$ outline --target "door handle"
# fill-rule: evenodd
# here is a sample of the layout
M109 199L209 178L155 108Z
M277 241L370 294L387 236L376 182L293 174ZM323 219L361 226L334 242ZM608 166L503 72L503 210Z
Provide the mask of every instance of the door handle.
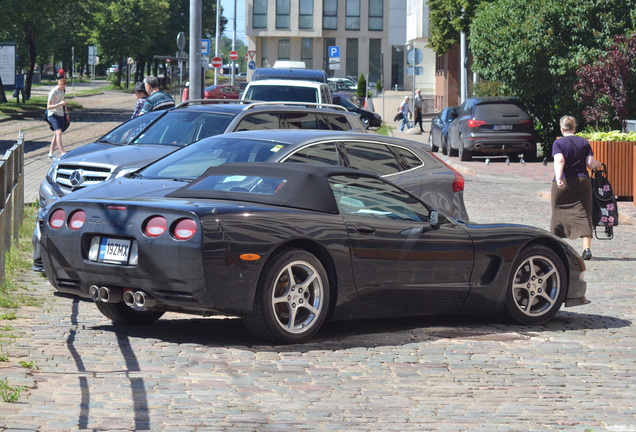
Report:
M375 229L373 227L361 225L356 225L356 230L361 233L366 234L371 234L375 233Z

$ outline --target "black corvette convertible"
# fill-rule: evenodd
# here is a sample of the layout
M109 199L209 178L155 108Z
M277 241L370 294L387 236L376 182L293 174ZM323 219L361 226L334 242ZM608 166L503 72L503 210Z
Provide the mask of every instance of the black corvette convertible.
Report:
M546 231L529 226L505 224L487 225L459 222L429 207L415 196L371 173L335 166L288 163L240 163L209 168L200 178L159 198L118 198L115 186L111 198L64 197L47 208L44 218L41 242L45 271L58 296L93 300L100 311L112 321L131 324L151 323L168 311L207 315L220 314L240 316L255 337L283 343L303 342L315 335L326 320L461 313L504 313L515 322L535 325L551 319L562 306L585 305L584 263L572 248ZM137 179L141 189L145 180Z

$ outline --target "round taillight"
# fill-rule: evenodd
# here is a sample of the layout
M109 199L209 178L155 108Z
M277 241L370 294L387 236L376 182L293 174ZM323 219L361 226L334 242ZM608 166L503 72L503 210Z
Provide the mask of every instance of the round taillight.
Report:
M162 235L167 229L167 222L165 218L161 216L154 216L147 220L144 230L144 234L149 237L158 237Z
M54 211L51 215L49 219L49 226L54 229L58 229L62 227L64 225L66 218L66 214L64 210L60 209Z
M83 227L83 226L85 222L86 216L85 212L81 210L77 210L71 214L71 216L69 220L69 225L70 229L74 230L78 230Z
M173 237L178 240L187 240L191 238L196 234L197 230L197 225L195 221L191 219L180 219L174 226L173 233Z

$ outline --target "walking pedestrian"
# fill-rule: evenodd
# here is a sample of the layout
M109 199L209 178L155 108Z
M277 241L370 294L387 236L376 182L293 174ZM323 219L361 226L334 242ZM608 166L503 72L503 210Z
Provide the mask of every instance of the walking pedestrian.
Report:
M146 76L144 80L145 89L148 95L142 108L139 115L142 115L151 111L161 110L171 108L175 106L173 98L168 94L159 90L159 82L157 78L153 76Z
M70 116L67 109L67 103L65 100L65 92L67 84L67 80L63 78L58 80L58 84L49 92L47 104L48 118L50 124L54 131L48 155L49 158L53 158L53 154L56 147L59 151L62 157L65 153L62 141L62 133L67 129L70 122Z
M405 125L407 129L411 128L409 117L412 115L409 103L410 98L406 95L400 105L399 110L402 114L402 122L400 128L400 132L404 132Z
M423 99L421 95L421 90L417 88L414 98L413 102L414 106L414 126L419 124L420 132L424 133L422 122L423 122Z
M22 96L22 100L23 104L25 102L24 91L25 82L24 79L24 72L22 71L16 75L15 86L14 95L17 99L17 103L20 103L20 96Z
M587 260L592 258L591 246L593 229L592 220L592 188L587 169L599 169L603 165L594 158L592 148L587 140L575 134L577 125L574 117L564 115L560 120L560 126L562 137L554 141L552 148L555 175L551 191L551 203L552 209L551 232L559 237L573 239L582 237L583 243L582 259Z
M134 94L136 98L136 102L133 113L131 118L139 116L148 95L145 86L142 82L136 82L134 89Z

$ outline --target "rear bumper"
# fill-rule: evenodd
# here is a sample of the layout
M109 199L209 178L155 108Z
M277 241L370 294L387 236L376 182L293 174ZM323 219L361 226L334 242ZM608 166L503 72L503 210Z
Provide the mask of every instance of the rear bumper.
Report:
M533 136L523 135L513 135L502 137L498 137L475 135L469 135L463 139L464 149L478 153L491 154L506 154L536 151L536 140Z

